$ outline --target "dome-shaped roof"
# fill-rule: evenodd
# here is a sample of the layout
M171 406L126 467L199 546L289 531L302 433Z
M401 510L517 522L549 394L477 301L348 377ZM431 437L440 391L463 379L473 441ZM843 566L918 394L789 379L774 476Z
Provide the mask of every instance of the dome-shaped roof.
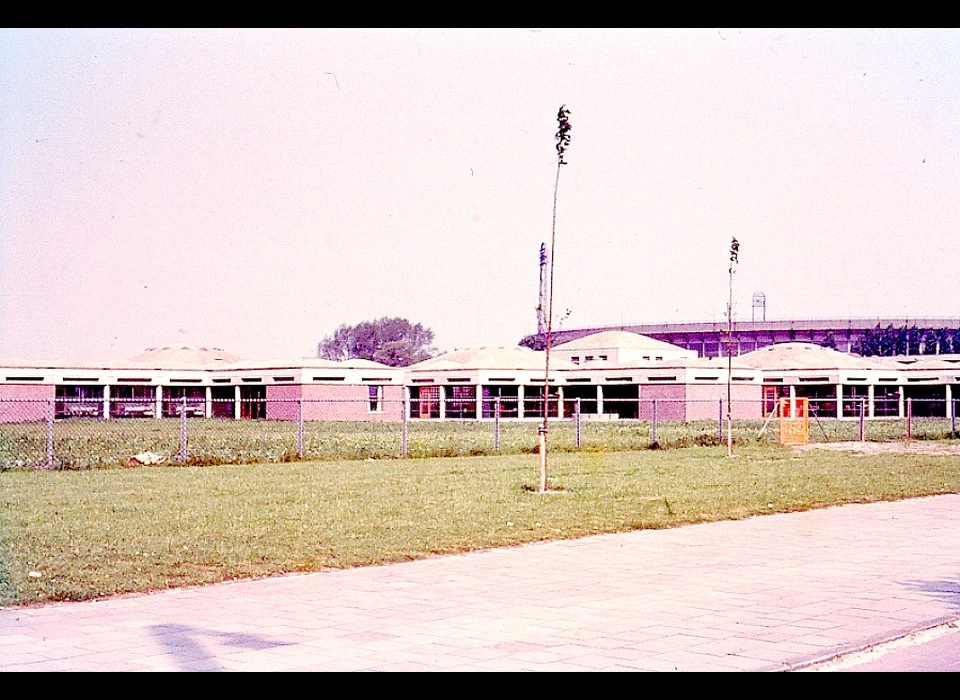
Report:
M738 361L751 367L763 369L882 369L881 365L875 361L811 343L801 342L787 342L770 345L741 355L736 358Z
M127 358L126 362L133 365L158 369L207 369L220 366L226 366L244 359L220 348L189 344L179 343L149 348L143 352Z
M543 370L545 362L544 353L523 347L479 346L452 351L416 364L407 369L414 370L428 370L432 371L452 369L496 369ZM577 369L576 365L559 358L551 358L551 369Z
M565 350L573 350L612 348L619 348L656 351L671 350L684 350L684 348L647 336L629 331L621 331L615 330L595 333L562 343L555 347Z

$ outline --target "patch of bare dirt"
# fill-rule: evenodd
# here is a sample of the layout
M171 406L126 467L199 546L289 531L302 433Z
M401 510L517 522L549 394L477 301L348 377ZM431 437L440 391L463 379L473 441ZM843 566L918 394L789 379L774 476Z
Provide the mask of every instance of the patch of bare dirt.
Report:
M914 441L884 442L863 442L857 441L826 443L812 443L793 447L800 451L806 451L818 449L841 451L847 451L865 455L873 454L898 453L938 455L960 455L960 443L933 441Z

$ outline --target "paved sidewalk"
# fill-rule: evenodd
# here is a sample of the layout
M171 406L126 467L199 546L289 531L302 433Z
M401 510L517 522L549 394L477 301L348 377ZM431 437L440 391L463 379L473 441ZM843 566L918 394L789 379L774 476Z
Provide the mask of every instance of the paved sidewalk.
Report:
M846 506L815 511L542 544L379 567L251 581L33 609L0 609L0 671L357 670L408 671L433 670L608 670L753 671L794 669L960 617L960 496L951 495L891 503Z

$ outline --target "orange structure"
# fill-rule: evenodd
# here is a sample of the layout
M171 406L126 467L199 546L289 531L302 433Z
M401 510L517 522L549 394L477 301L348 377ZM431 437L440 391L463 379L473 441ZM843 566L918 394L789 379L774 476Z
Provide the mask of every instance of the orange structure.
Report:
M779 399L779 445L790 445L807 444L809 440L809 403L807 398L803 397L791 398L783 397Z

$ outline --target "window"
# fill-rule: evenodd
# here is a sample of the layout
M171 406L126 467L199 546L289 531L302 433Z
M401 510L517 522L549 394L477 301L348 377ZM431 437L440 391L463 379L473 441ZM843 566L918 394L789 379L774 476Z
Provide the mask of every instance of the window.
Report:
M156 387L142 385L129 385L112 387L110 408L112 417L116 418L137 417L155 417L156 399Z
M452 386L446 388L446 395L445 418L476 418L476 387L472 385L465 385L463 386Z
M266 419L266 387L262 385L258 386L240 386L241 418L246 419L259 420Z
M382 412L382 385L368 385L368 412Z
M184 409L187 416L200 417L205 417L205 400L206 390L202 387L171 387L163 387L162 396L162 413L164 417L179 417Z
M415 387L411 392L412 406L411 417L415 418L428 419L439 418L440 394L441 387L437 385Z
M56 386L55 393L56 402L54 415L58 418L102 418L103 398L103 386Z
M763 412L765 417L771 417L777 410L778 404L778 400L783 397L789 397L790 393L789 387L783 386L765 386L762 388L763 404Z
M571 358L571 362L575 364L579 364L580 360L580 357L578 356L572 356Z
M594 360L594 356L590 355L584 357L584 361L586 362L590 362Z
M519 403L518 388L514 386L482 386L482 418L496 418L496 410L499 405L500 418L516 418L518 414Z

